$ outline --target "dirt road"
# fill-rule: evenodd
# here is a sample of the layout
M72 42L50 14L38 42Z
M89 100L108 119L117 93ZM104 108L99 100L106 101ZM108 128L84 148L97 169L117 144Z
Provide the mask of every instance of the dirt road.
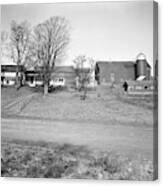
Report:
M151 125L151 127L139 126L119 125L96 123L82 123L63 121L53 121L35 120L24 118L17 118L13 119L13 118L8 119L2 118L1 122L2 124L2 139L19 139L26 140L54 142L61 143L68 143L76 145L83 145L95 149L99 149L103 151L112 151L126 155L136 156L140 156L145 158L152 159L152 155L153 149L152 150L153 140L153 129Z

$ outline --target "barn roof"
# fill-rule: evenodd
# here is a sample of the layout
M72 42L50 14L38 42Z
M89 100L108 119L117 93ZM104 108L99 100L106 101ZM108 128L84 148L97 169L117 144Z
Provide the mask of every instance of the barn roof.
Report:
M4 72L16 72L17 68L17 65L14 64L10 65L12 64L8 65L1 65L1 71ZM19 71L25 71L25 69L23 65L19 65L18 69L19 67Z
M74 67L72 66L55 66L53 70L52 68L52 74L53 72L56 73L74 73L75 71ZM32 71L41 72L43 70L43 66L37 66L34 68L32 68L27 71Z
M135 61L110 61L112 62L106 61L97 61L96 64L103 65L112 65L110 64L115 65L120 65L121 66L122 65L126 67L132 67L136 64ZM148 68L151 68L150 64L146 61Z
M66 73L74 73L75 71L74 67L72 66L58 66L54 67L54 72L61 73L59 72Z
M129 67L133 67L135 64L135 62L133 61L110 61L112 62L106 61L97 61L96 63L100 65L105 65L103 66L108 65L121 66Z

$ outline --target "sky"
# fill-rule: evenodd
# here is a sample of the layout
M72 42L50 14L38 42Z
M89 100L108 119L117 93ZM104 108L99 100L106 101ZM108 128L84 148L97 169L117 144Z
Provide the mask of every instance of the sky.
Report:
M71 33L70 43L67 48L66 57L63 62L66 65L71 65L74 58L79 55L83 54L96 60L101 61L126 61L135 60L138 53L143 52L146 56L149 63L152 67L153 61L153 5L152 1L130 1L119 2L113 1L115 2L91 3L66 3L44 4L33 4L1 5L1 26L2 30L10 31L10 24L13 19L19 22L26 20L30 23L32 27L44 21L53 16L63 16L68 19L71 26L70 34Z

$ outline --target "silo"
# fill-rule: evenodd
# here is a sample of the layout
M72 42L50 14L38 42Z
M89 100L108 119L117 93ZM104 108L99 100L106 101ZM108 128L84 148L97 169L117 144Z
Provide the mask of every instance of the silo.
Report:
M138 77L145 76L146 78L147 74L147 63L145 55L143 53L139 53L141 54L138 54L136 61L136 75L137 79Z

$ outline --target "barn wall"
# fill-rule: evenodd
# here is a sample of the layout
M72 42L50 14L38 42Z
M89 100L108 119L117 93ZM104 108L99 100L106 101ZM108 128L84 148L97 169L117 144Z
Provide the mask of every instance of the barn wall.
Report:
M136 76L135 75L135 64L131 62L131 63L120 62L100 62L98 63L100 70L100 81L101 83L106 82L110 82L114 80L116 83L123 82L125 80L135 80Z

